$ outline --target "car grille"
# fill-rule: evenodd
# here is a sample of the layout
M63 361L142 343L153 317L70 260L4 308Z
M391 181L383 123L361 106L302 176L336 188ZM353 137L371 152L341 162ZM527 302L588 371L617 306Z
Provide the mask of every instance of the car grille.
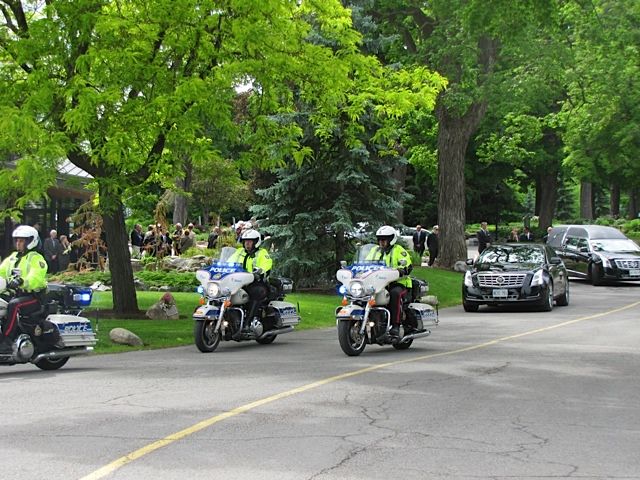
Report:
M513 287L520 287L523 285L526 274L503 274L481 273L477 275L478 282L480 287L508 288Z
M615 260L615 263L618 268L623 269L640 269L640 260Z

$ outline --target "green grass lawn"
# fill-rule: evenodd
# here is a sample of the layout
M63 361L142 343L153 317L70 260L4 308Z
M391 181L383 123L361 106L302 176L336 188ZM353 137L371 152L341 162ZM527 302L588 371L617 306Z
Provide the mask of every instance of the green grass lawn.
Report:
M113 319L101 318L99 310L110 310L112 306L111 292L95 292L91 306L84 315L91 320L98 335L98 343L95 349L97 353L109 353L142 349L154 349L193 344L193 322L190 317L194 309L198 306L199 294L178 292L173 293L180 315L180 319L163 321L144 319ZM341 301L340 295L304 293L292 293L285 299L298 307L302 320L296 328L300 330L318 328L331 327L335 325L334 311ZM413 270L412 275L429 281L430 287L429 294L438 296L440 307L454 306L461 302L461 288L462 274L444 270L419 267ZM110 330L117 327L126 328L140 337L144 343L144 347L132 347L113 344L109 338ZM144 311L161 298L162 292L137 292L138 307Z

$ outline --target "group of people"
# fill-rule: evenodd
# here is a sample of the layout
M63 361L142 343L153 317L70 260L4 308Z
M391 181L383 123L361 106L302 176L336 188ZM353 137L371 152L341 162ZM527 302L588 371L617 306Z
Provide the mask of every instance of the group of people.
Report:
M524 226L521 234L516 226L512 229L507 239L508 242L532 242L536 241L535 237L528 226ZM481 222L481 229L477 232L476 237L478 241L478 252L482 253L487 247L491 246L492 240L491 234L488 231L487 226L487 222ZM547 229L547 234L542 238L543 243L546 243L549 235L553 227L550 225Z
M425 246L429 253L428 267L432 267L439 253L439 232L440 230L438 225L434 225L431 232L422 229L422 225L417 225L415 233L413 235L413 248L419 255L421 259L425 251Z
M48 266L48 273L55 273L66 270L71 262L77 261L74 248L72 243L66 235L60 235L59 238L56 230L51 230L48 238L45 239L43 243L43 253Z
M194 223L189 223L185 229L181 223L176 223L173 232L169 232L162 224L158 223L149 225L145 233L140 224L136 224L131 232L130 237L133 258L139 258L144 255L161 258L168 255L179 255L187 250L196 246L196 235Z

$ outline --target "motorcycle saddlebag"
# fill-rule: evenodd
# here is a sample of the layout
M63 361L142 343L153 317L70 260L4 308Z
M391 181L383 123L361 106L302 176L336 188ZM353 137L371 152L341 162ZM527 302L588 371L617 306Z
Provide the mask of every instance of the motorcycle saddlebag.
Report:
M437 326L439 321L437 313L433 306L422 303L412 303L407 306L407 313L414 318L417 323L416 328L427 328L431 326Z
M271 301L269 304L270 309L273 313L276 320L276 325L279 327L292 326L297 325L300 321L300 317L295 306L289 302L279 301Z

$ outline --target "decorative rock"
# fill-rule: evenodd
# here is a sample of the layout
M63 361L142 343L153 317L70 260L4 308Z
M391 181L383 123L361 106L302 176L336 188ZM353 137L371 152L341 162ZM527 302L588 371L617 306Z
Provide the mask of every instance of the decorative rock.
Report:
M109 336L112 342L118 344L134 346L142 346L144 345L141 339L137 335L130 331L126 329L122 328L115 328L110 331Z
M420 298L420 302L434 306L438 305L439 303L437 296L433 295L428 295Z
M465 262L463 261L456 261L454 265L454 271L462 273L465 273L467 270L467 266Z
M162 296L160 300L152 305L146 312L146 316L151 319L160 320L179 320L179 314L175 300L171 294L167 292Z

